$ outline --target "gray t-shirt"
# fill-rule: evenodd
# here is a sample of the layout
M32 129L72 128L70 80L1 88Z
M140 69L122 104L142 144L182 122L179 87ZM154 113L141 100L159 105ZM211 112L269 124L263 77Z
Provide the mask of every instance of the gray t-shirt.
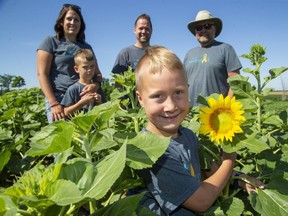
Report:
M79 49L84 48L90 49L93 51L91 46L86 43L75 42L75 43L69 41L65 39L59 40L54 36L49 36L42 42L38 48L38 50L43 50L54 55L53 56L49 77L50 81L54 92L60 91L65 92L69 86L79 80L79 76L74 70L74 56Z
M199 94L205 97L210 95L214 93L223 94L223 96L227 96L229 90L229 86L227 82L228 76L228 72L237 70L242 68L241 63L235 51L231 45L224 43L215 41L215 43L208 47L197 47L190 50L186 55L184 61L184 68L187 75L189 87L190 106L197 105L197 98Z
M180 205L199 188L201 184L201 172L199 154L199 144L196 135L190 130L180 126L179 131L181 135L175 139L171 139L169 146L163 155L156 162L151 169L144 169L139 171L139 175L144 179L148 192L146 192L139 204L146 207L152 211L160 215L183 216L193 215L195 214Z
M127 71L129 66L131 67L133 71L134 71L138 63L141 58L145 53L145 49L139 48L134 45L132 45L130 46L125 48L120 51L115 61L114 66L112 70L112 73L119 74L124 73L122 72Z

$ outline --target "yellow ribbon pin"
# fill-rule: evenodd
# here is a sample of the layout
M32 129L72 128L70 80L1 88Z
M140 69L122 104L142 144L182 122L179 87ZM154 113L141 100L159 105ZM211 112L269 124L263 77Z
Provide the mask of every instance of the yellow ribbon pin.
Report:
M206 53L203 55L202 64L206 62L207 62L207 55Z
M190 170L191 176L195 176L195 174L193 166L190 164Z

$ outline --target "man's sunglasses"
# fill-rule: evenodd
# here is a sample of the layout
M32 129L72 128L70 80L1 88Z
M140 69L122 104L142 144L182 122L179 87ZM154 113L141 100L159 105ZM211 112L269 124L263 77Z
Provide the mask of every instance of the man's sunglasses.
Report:
M81 7L78 6L73 4L65 4L64 3L63 8L70 7L74 8L80 11L81 11Z
M205 30L210 30L211 28L214 24L205 24L203 25L199 25L195 26L195 30L197 31L201 31L204 27Z

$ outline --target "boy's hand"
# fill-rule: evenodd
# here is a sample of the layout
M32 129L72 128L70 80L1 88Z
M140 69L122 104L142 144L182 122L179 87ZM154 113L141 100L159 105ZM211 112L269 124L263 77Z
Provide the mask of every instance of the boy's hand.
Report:
M96 93L94 96L94 98L97 104L101 104L102 103L102 99L101 95Z
M231 153L229 153L223 152L221 156L221 158L222 162L226 160L232 160L233 162L234 163L236 159L237 155L235 152Z
M265 185L259 180L253 177L247 175L243 173L242 172L239 176L239 177L247 179L248 181L254 184L254 185L249 184L244 181L238 180L239 184L240 188L241 187L250 194L252 191L256 191L256 187L261 188L259 189L264 189L265 187Z
M81 102L82 100L83 104L87 104L92 103L95 101L95 95L98 93L91 93L89 92L87 93L81 97Z

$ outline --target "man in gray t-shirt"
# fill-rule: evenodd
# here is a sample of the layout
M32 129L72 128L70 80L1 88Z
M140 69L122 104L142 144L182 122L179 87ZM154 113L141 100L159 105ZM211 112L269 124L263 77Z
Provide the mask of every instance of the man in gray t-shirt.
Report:
M194 21L193 21L188 24L188 28L198 41L201 46L189 50L184 59L184 68L187 75L189 87L189 91L190 105L192 106L197 105L197 99L200 94L205 97L214 93L223 94L224 97L228 95L232 97L233 93L230 88L227 82L228 77L239 74L242 67L241 63L232 46L226 43L216 41L215 38L221 33L222 27L222 21L218 18L214 18L209 11L203 10L205 11L199 11Z

